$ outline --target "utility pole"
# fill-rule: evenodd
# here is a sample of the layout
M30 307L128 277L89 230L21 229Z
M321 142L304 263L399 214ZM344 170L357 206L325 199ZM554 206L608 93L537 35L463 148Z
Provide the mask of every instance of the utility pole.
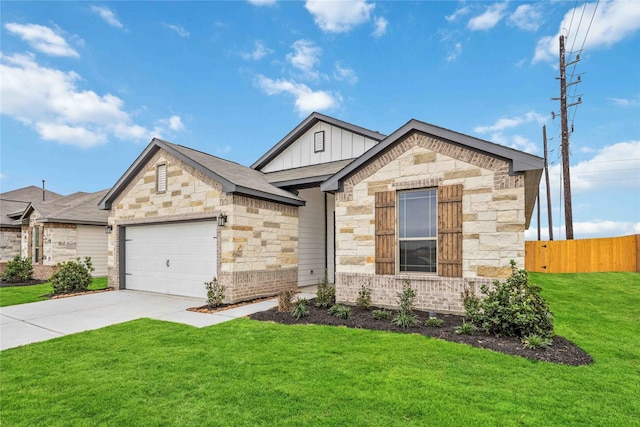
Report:
M548 165L547 139L546 132L546 125L543 125L543 134L544 156L544 167L546 186L548 217L549 240L553 241L553 226L552 215L551 202L550 185Z
M567 240L573 240L573 230L572 207L571 195L570 172L569 135L567 112L568 108L581 103L581 98L578 98L578 102L567 105L567 87L582 82L579 76L576 82L567 84L566 79L566 67L580 61L580 57L578 54L575 60L565 64L565 53L564 36L559 36L560 54L560 58L559 62L560 70L560 98L551 98L555 100L559 99L561 104L560 111L561 118L562 138L561 144L562 148L563 176L565 207L565 227Z

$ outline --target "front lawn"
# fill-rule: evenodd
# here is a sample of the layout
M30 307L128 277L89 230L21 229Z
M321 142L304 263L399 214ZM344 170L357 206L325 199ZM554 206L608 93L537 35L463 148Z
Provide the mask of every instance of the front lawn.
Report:
M0 288L0 307L27 303L40 301L48 299L47 295L52 293L53 289L50 283L46 282L38 285L22 286L13 286ZM107 277L99 277L93 279L88 289L91 290L107 289Z
M640 426L640 341L640 274L628 273L564 275L532 275L532 281L539 283L555 314L557 333L577 343L596 359L593 365L574 367L539 362L421 336L322 326L289 326L241 319L202 329L171 323L144 319L1 352L0 363L0 420L7 425L331 425L377 426L382 425L508 425L520 426L569 425Z

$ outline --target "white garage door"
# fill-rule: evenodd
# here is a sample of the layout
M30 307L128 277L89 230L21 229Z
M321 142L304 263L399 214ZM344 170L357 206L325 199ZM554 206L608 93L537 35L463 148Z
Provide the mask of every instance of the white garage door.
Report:
M215 221L205 221L143 226L130 226L125 229L125 288L130 289L201 298L206 298L205 282L209 282L216 274L217 257L216 250L216 240L217 230Z

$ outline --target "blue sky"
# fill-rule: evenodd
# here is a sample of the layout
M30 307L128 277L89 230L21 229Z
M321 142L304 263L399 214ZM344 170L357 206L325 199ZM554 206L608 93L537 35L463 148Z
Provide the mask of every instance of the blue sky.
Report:
M388 135L413 118L542 156L542 125L546 123L549 140L555 237L563 237L559 172L560 119L550 116L559 109L558 73L558 39L561 29L567 37L568 62L581 50L581 61L567 70L572 82L580 75L583 82L569 88L569 103L582 97L582 104L570 109L574 230L576 238L640 233L640 1L563 2L326 2L322 1L286 2L257 0L222 2L2 2L0 35L1 189L5 191L46 181L48 189L64 194L110 188L154 136L249 165L314 110ZM542 181L543 238L547 237L545 189ZM527 238L537 237L535 216Z

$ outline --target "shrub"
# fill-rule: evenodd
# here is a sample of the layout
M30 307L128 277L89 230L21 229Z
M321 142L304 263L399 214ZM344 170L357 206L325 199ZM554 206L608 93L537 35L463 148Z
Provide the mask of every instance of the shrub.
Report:
M286 289L279 293L278 298L278 304L277 311L283 313L290 312L294 305L293 300L297 292L295 288Z
M205 282L205 286L207 291L207 304L210 310L221 305L223 300L224 300L226 287L220 284L215 276L214 276L211 282Z
M540 287L529 284L527 271L516 269L515 262L511 260L512 274L503 284L496 280L493 284L494 288L490 290L487 285L481 285L481 293L485 295L482 300L465 289L463 301L467 317L476 325L486 331L498 335L514 336L521 338L536 335L543 337L550 337L553 333L553 315L549 308L547 303L540 295Z
M329 307L335 303L335 288L328 283L328 278L326 270L324 277L322 281L318 283L317 287L316 298L316 307Z
M392 314L391 311L383 309L376 309L378 310L373 310L372 312L374 319L379 320L388 320L390 319Z
M366 310L371 310L371 291L369 286L365 286L363 285L359 291L359 295L356 301L356 306L361 309Z
M328 310L328 314L333 315L339 318L346 319L352 318L351 317L351 311L350 307L343 305L339 304L335 304Z
M538 335L533 334L521 340L524 347L530 349L547 348L552 345L552 340L548 338L542 337Z
M86 291L92 279L91 273L94 269L90 257L85 257L84 262L78 258L74 261L60 262L55 265L53 269L53 273L48 279L51 283L54 295L81 292Z
M444 323L445 322L441 319L435 318L430 318L424 322L425 326L436 327L442 327Z
M463 321L462 325L455 328L455 333L457 334L470 335L474 333L477 329L475 325L471 323L467 323L466 321Z
M291 315L295 318L299 320L301 318L307 316L310 312L309 308L308 307L308 300L304 298L301 299L300 298L290 312Z
M0 278L4 281L12 283L24 282L33 279L33 269L31 260L27 257L21 257L20 255L16 255L12 260L8 262L5 269Z
M391 321L401 327L406 328L416 325L418 322L417 316L412 313L416 292L412 287L409 279L404 279L403 284L403 290L397 294L398 296L398 315Z

